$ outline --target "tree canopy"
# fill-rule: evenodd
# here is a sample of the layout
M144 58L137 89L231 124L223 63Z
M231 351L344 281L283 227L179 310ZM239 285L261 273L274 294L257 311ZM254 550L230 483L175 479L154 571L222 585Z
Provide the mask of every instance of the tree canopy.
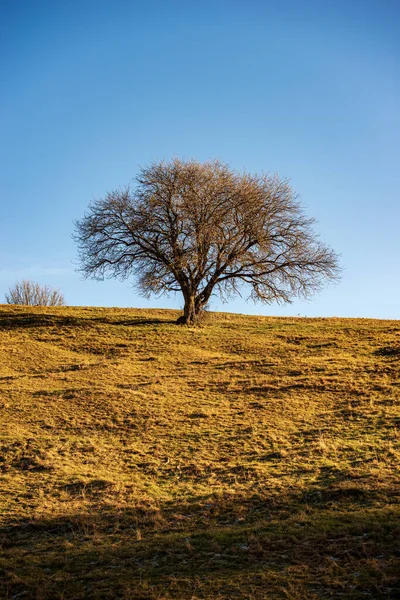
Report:
M200 162L175 159L170 162L154 163L140 171L133 186L108 193L105 198L93 201L84 217L75 223L75 236L78 246L82 273L87 277L102 279L106 277L126 278L133 277L141 293L147 296L173 292L181 292L184 299L184 315L178 321L190 324L195 323L213 293L225 300L235 295L245 293L256 301L286 303L297 297L309 298L327 282L338 279L340 269L336 253L320 241L313 228L315 220L305 215L298 197L287 180L275 175L238 173L219 161Z

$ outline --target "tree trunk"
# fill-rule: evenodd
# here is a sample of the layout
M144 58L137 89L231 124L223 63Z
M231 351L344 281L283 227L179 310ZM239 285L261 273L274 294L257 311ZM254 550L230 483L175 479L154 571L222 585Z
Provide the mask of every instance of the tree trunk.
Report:
M182 316L178 318L177 323L178 324L194 325L198 322L201 308L196 301L195 296L196 295L192 294L185 297L184 312Z

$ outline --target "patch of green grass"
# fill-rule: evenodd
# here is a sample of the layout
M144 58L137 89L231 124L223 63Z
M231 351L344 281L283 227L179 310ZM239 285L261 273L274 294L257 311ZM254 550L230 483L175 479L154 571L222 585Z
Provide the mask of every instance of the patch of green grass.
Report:
M399 459L400 321L331 319L272 318L210 313L202 328L177 327L175 311L84 308L33 308L0 306L0 406L2 415L0 449L0 598L47 599L119 598L158 599L337 599L396 598L400 595Z

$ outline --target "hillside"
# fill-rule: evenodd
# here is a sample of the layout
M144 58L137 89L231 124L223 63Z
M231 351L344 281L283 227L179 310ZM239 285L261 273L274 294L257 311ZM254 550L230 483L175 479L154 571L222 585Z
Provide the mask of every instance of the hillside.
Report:
M334 599L396 598L400 596L399 457L400 321L252 317L227 314L210 314L203 328L176 327L174 311L84 308L27 308L2 305L0 309L0 404L1 408L0 497L0 597L10 599L216 599Z

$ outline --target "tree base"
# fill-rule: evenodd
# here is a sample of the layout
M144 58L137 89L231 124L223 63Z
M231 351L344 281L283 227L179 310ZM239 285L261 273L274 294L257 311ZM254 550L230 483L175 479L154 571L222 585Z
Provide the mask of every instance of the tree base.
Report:
M197 315L193 318L190 318L184 315L182 315L176 320L175 324L180 325L195 326L199 325L199 324L201 320L201 315Z
M182 315L176 320L176 324L179 325L183 325L187 324L186 316Z

